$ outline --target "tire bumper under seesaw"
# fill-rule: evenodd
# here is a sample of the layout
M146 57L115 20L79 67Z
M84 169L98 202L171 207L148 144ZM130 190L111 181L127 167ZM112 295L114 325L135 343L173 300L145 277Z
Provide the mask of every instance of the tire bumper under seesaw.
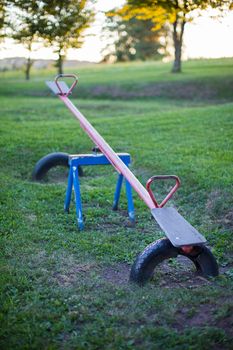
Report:
M163 208L163 207L176 191L180 185L180 181L178 177L174 175L160 175L152 177L148 181L146 187L155 205L155 208L151 210L152 215L161 228L166 234L167 238L163 238L152 243L145 248L137 257L132 266L129 279L130 281L139 285L143 285L152 278L156 266L163 262L165 260L178 257L180 255L185 257L192 261L196 269L196 273L204 277L214 277L219 275L218 265L214 256L210 250L205 245L206 239L172 207ZM155 180L166 180L168 179L173 179L177 182L163 201L159 205L156 200L150 187L152 182Z

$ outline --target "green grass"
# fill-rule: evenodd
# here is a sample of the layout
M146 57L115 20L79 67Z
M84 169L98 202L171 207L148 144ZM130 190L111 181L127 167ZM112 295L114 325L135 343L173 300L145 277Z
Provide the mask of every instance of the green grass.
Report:
M229 59L185 62L183 75L173 75L169 73L170 65L151 62L109 66L97 65L78 69L80 80L79 87L74 95L74 102L84 114L117 152L129 152L133 158L132 170L144 185L150 176L157 174L178 174L182 181L182 186L171 202L208 240L208 244L218 260L221 274L218 278L207 280L196 277L189 266L178 260L172 260L158 268L152 281L142 288L127 283L130 267L138 252L142 251L149 243L163 236L151 217L146 205L134 194L137 222L134 228L128 226L126 198L123 191L118 213L111 211L114 188L117 175L111 167L84 168L85 175L81 180L81 188L86 220L84 232L77 231L74 202L69 215L62 213L66 184L63 176L57 175L55 182L52 175L47 182L35 183L31 181L31 172L37 160L46 154L55 151L74 153L89 153L93 145L59 99L46 96L45 80L52 77L55 72L49 71L34 72L30 82L25 82L20 72L5 72L1 78L1 119L0 136L1 158L0 221L0 348L5 349L201 349L232 349L233 310L232 295L233 284L232 193L233 100L229 86L233 80L233 61ZM208 89L207 93L193 96L192 86ZM142 85L147 92L153 86L154 96L142 95ZM160 199L166 190L159 186L155 189ZM120 88L114 96L114 85ZM192 89L184 97L182 91ZM129 90L134 92L133 97L126 94ZM168 95L165 89L172 86Z
M211 103L231 101L232 97L233 71L233 63L231 58L227 58L220 60L200 60L184 62L183 67L183 73L175 75L170 73L171 63L150 62L146 62L142 64L138 62L125 64L78 66L76 70L67 70L67 73L76 73L79 78L79 82L78 86L74 92L74 96L87 99L93 97L101 99L104 98L139 99L152 98L173 100L183 104L188 102ZM23 72L3 72L1 81L0 94L7 95L47 96L48 90L44 83L45 80L52 79L57 74L55 70L39 70L41 71L32 70L32 80L25 83Z

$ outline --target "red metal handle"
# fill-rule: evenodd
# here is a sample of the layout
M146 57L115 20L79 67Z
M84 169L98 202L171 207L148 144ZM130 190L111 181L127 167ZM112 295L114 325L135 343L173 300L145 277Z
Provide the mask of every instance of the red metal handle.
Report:
M168 201L177 190L178 189L180 185L180 178L174 175L156 175L158 176L154 176L149 179L146 184L146 187L149 193L152 200L157 208L162 208ZM163 201L159 204L155 198L153 193L150 187L152 182L155 180L166 180L168 179L173 179L177 182L176 183L165 198L164 197Z
M65 95L68 96L72 91L76 85L78 81L78 79L76 75L72 74L60 74L55 77L55 82L61 94L61 95ZM68 91L69 92L64 93L62 90L61 85L60 87L59 80L61 78L73 78L74 80L74 81Z

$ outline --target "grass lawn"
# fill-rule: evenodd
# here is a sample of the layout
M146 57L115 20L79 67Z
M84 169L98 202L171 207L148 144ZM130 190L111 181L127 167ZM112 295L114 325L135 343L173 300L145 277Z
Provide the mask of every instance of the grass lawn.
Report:
M74 201L68 216L63 211L67 175L59 170L51 172L46 181L40 183L32 182L31 174L36 161L50 152L89 153L94 145L58 98L49 96L43 81L54 76L56 71L33 71L31 82L25 82L21 72L1 72L0 99L1 103L0 146L1 150L0 195L0 349L142 349L232 349L233 333L233 243L232 239L233 201L232 171L233 167L233 101L232 94L233 72L233 59L185 62L183 75L171 75L168 64L150 62L107 66L98 65L76 68L81 80L73 98L75 104L117 152L130 152L132 159L132 170L143 184L154 174L177 174L183 183L171 202L208 240L208 244L218 261L220 269L219 277L208 280L195 275L193 266L184 259L171 259L157 268L152 281L142 288L128 283L130 268L136 256L150 243L164 236L153 220L148 209L134 192L134 198L137 222L133 228L128 224L126 194L122 193L119 211L113 212L111 208L117 175L112 167L84 167L85 176L81 178L81 189L85 218L85 229L82 233L77 230ZM159 199L167 189L160 186L157 190Z

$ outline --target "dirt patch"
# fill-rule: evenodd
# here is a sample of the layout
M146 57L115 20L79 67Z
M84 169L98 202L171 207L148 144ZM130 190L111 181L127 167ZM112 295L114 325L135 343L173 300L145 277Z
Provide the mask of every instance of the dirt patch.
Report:
M198 312L193 315L193 312L191 308L184 308L178 311L175 316L176 320L174 326L177 330L182 331L184 328L189 327L200 327L205 326L210 324L210 320L213 318L212 315L212 310L210 306L211 305L200 305Z
M62 272L55 272L52 277L62 286L68 286L74 284L77 279L80 278L80 274L85 273L85 274L92 269L93 265L94 264L78 264L76 265L71 267L68 271Z
M233 229L233 210L230 210L230 211L226 213L222 220L222 222L224 225L226 227L230 229Z
M122 217L120 222L116 222L114 223L106 221L108 220L108 218L107 217L105 222L98 223L96 226L96 230L101 232L105 232L108 235L115 235L118 230L119 232L119 225L122 227L129 228L133 228L135 227L135 223L132 223L129 219L128 217Z
M225 330L229 335L233 337L233 314L231 314L231 315L219 321L217 321L217 326L220 328Z
M174 99L208 101L220 99L221 94L219 93L220 87L223 88L223 87L215 82L214 83L207 81L188 81L186 82L166 82L142 84L137 84L133 86L115 85L96 85L88 89L88 94L94 97L105 97L127 99L144 97L156 97ZM228 87L229 89L233 84L232 79L230 79L224 82L224 89Z
M88 276L92 271L96 269L96 265L95 261L90 261L81 260L80 262L80 257L76 257L75 255L69 254L65 251L54 251L48 258L47 264L49 265L50 278L52 283L57 283L61 286L70 286L75 284L86 276Z
M203 277L196 275L195 271L194 266L190 260L182 256L178 256L177 258L170 261L165 261L161 264L155 269L153 278L151 283L153 283L160 287L165 288L194 288L205 285L211 284L212 282ZM131 265L121 263L103 269L102 276L103 279L113 284L119 285L123 285L128 283L130 273Z
M219 328L224 330L229 336L233 336L233 314L220 318L217 315L218 310L221 305L228 300L221 300L221 304L218 300L215 305L211 304L202 304L194 310L191 305L190 308L185 308L178 310L175 316L176 320L173 327L179 331L183 331L185 328L194 327L203 327L210 326Z
M96 225L96 230L101 232L105 232L108 235L114 235L119 231L119 227L132 228L136 227L135 226L136 222L131 222L129 218L129 215L127 210L120 209L109 211L109 215L103 216L98 218L98 222Z
M230 277L233 278L233 263L231 263L233 262L229 263L223 266L219 267L219 274L221 275L225 274L225 275ZM229 256L229 260L231 259L232 261L232 256Z
M57 184L67 182L68 174L68 169L64 167L60 166L58 166L51 169L50 169L43 179L39 182L44 183L55 183Z
M214 190L216 191L212 191L209 195L209 197L206 204L206 208L209 210L213 210L213 209L215 205L216 201L220 201L222 196L222 194L220 190Z
M158 83L154 84L137 85L134 89L125 88L121 86L110 86L100 85L94 86L91 90L91 94L96 97L101 96L110 96L114 98L122 98L124 99L140 97L164 97L168 98L189 99L198 99L207 100L216 98L217 92L207 86L200 86L199 84L187 83Z
M127 264L121 263L111 266L104 268L101 275L104 280L112 284L119 285L124 285L128 284L128 282L130 271L131 266Z
M228 229L233 229L233 217L232 200L228 192L224 192L219 190L214 190L216 191L211 192L208 199L206 203L206 208L213 221L221 227Z
M200 286L207 285L212 283L211 281L201 276L197 275L195 268L192 262L187 258L183 256L178 256L177 258L168 260L165 261L156 268L154 273L153 282L159 286L165 288L196 288Z

